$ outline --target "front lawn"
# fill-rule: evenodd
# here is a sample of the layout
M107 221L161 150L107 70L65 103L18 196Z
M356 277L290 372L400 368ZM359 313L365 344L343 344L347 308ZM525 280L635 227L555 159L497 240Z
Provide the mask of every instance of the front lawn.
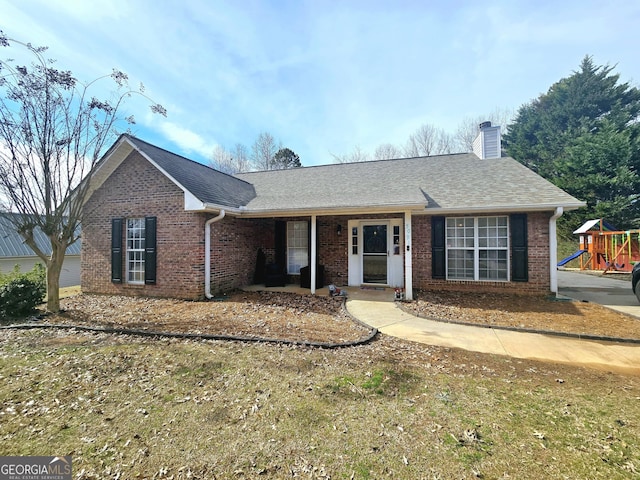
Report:
M73 455L74 478L209 478L329 478L336 479L563 478L618 479L638 477L640 470L640 381L635 377L409 343L384 336L365 346L330 350L235 342L163 340L51 330L0 331L0 450L3 455Z

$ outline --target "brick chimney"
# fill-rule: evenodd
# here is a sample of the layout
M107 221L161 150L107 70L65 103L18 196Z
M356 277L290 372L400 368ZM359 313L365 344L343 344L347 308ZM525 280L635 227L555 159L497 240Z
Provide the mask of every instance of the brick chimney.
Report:
M479 133L473 143L473 153L482 159L499 158L501 157L501 143L500 126L492 126L490 120L479 124Z

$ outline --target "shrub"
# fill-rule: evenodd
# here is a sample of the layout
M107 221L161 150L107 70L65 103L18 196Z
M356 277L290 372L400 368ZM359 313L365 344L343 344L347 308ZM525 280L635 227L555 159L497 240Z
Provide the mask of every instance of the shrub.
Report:
M3 275L0 279L0 315L7 317L15 317L24 316L34 311L37 306L43 302L46 291L46 273L41 264L36 264L32 270L26 273L21 273L17 267L9 274Z

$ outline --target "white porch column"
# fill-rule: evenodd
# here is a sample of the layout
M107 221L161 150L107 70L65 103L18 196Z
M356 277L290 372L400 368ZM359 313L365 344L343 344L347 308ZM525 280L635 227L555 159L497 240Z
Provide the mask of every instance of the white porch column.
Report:
M404 215L404 228L405 262L405 300L413 300L412 295L412 233L411 212L407 210Z
M317 227L317 219L315 214L311 216L311 248L310 263L311 261L310 270L310 290L312 295L316 293L316 274L317 264L316 260L317 256L317 244L316 240L317 234L316 235Z

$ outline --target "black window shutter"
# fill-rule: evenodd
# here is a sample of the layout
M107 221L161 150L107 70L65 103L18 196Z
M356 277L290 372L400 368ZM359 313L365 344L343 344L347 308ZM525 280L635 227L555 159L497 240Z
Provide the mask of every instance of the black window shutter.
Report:
M156 284L156 267L157 263L156 258L157 258L156 247L156 231L157 217L145 217L145 284L149 285L152 284Z
M112 218L111 233L111 281L114 283L122 283L123 259L122 245L123 241L123 218Z
M284 273L287 265L286 258L286 243L287 225L285 221L275 221L275 262Z
M527 214L511 214L510 219L511 247L511 280L515 282L528 282L528 243L527 220Z
M441 216L433 216L432 221L432 278L437 279L446 279L446 267L445 260L446 256L445 245L445 217Z

